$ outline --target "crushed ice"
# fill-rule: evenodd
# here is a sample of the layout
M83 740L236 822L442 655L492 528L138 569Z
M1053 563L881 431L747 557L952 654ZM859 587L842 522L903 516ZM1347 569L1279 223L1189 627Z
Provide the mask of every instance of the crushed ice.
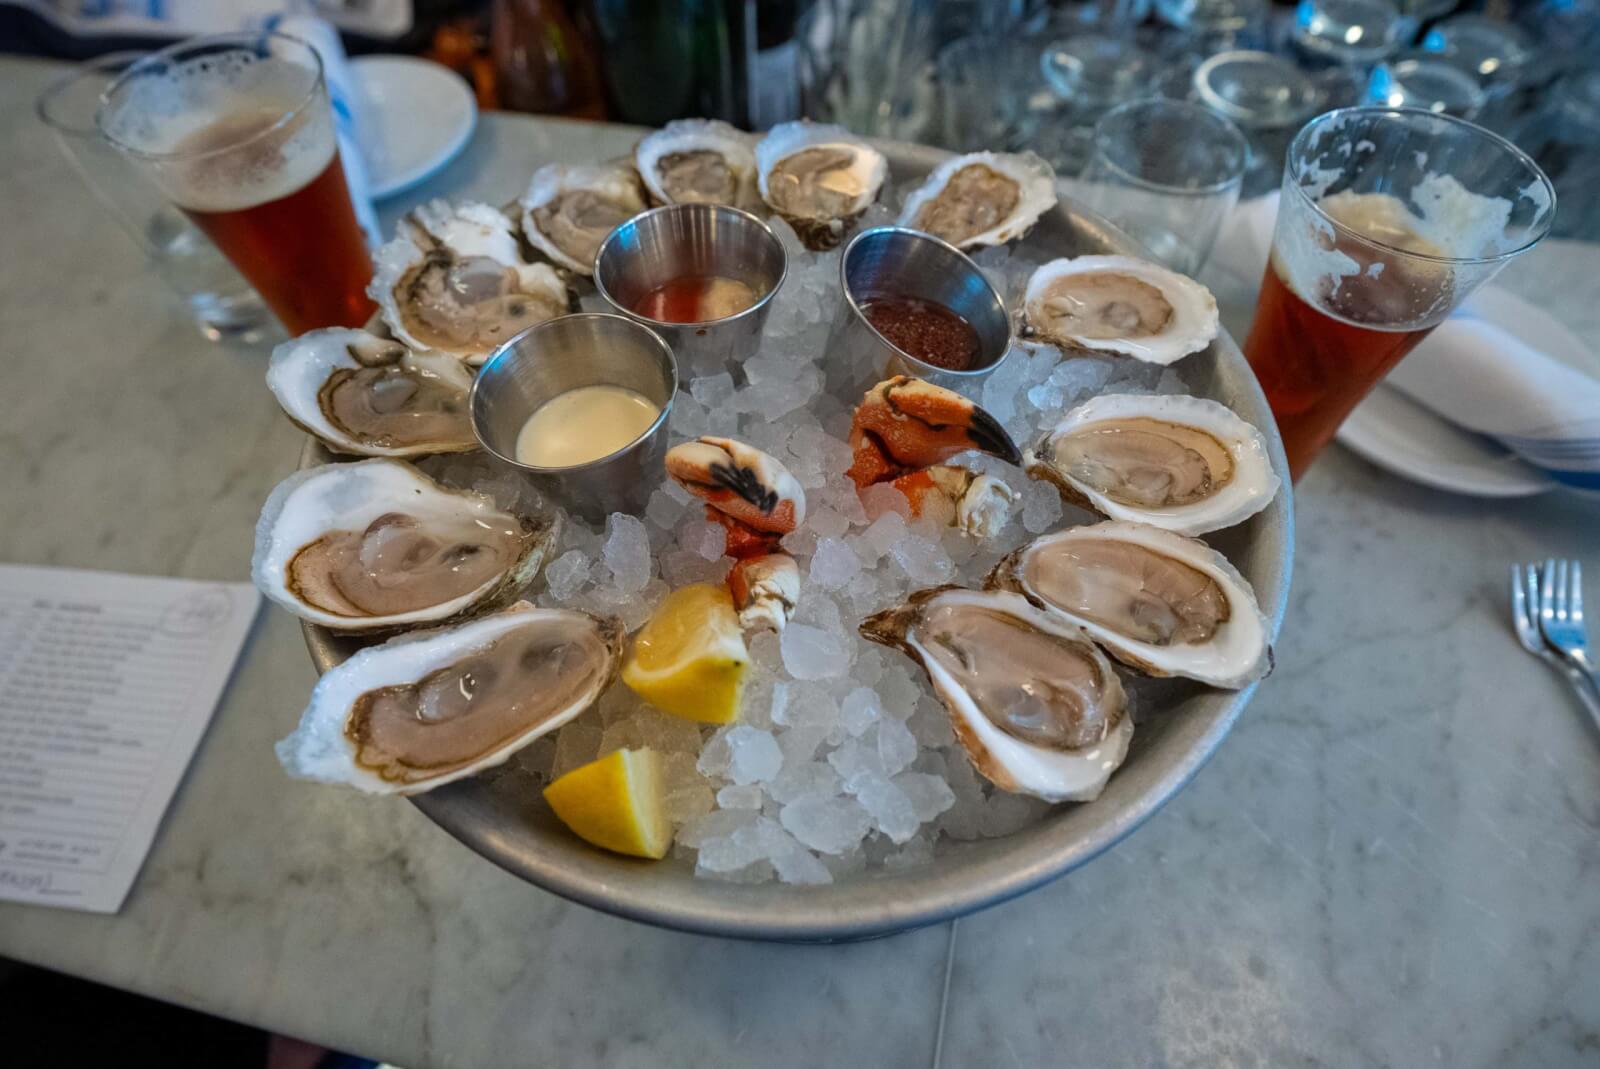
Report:
M849 407L823 392L822 358L837 293L838 252L808 253L781 220L773 222L789 251L789 276L774 300L761 353L744 364L740 382L723 367L687 368L668 423L674 440L711 433L744 440L780 459L807 490L808 521L784 540L806 579L795 619L781 635L748 635L751 657L742 722L716 729L654 711L618 682L598 707L523 753L519 764L540 778L551 778L619 747L649 745L663 754L667 816L678 826L675 852L704 876L743 882L827 883L872 868L897 869L928 862L940 837L962 840L1009 834L1041 818L1045 803L995 790L975 773L954 738L946 715L909 659L859 638L856 622L919 587L948 582L976 585L1004 552L1064 521L1056 490L993 458L970 455L961 462L998 476L1020 495L1019 506L1000 537L980 545L946 526L947 516L912 517L908 501L890 485L859 493L847 479ZM562 541L546 568L537 602L623 616L630 630L641 626L672 589L693 582L722 582L732 562L722 554L724 532L682 488L666 480L650 497L642 519L616 514L600 529L564 516ZM1098 392L1184 392L1184 382L1174 371L1126 360L1061 356L1051 348L1019 343L976 398L1024 446L1071 406ZM423 464L437 479L490 493L502 506L537 514L553 511L526 483L472 456L435 458ZM1014 308L1042 256L1004 248L983 250L974 257ZM889 211L879 206L863 226L888 221Z

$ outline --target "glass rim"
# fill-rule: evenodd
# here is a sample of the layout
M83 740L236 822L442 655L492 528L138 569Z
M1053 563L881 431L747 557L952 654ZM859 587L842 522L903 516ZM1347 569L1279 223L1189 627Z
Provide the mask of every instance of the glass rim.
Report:
M102 137L97 121L98 107L86 126L70 125L62 121L50 111L49 105L68 87L101 70L124 63L129 68L153 53L148 49L127 49L107 53L74 64L46 85L34 98L34 110L36 118L56 132L77 137ZM118 75L111 79L112 83L120 79Z
M1153 98L1145 98L1122 103L1106 111L1095 124L1092 134L1093 155L1088 166L1093 167L1097 161L1130 185L1169 196L1207 197L1226 192L1231 187L1241 185L1250 163L1250 145L1242 130L1231 119L1195 102ZM1231 135L1230 139L1238 149L1239 165L1236 175L1206 185L1192 186L1177 186L1152 180L1133 173L1116 161L1104 149L1104 142L1110 138L1109 122L1129 112L1149 108L1185 112L1210 122L1222 124Z
M1550 179L1531 157L1507 139L1468 120L1418 107L1373 105L1347 107L1328 111L1309 120L1296 135L1290 146L1286 163L1284 184L1292 189L1301 202L1337 232L1372 247L1413 260L1452 266L1491 264L1509 260L1529 250L1547 235L1553 223L1557 201L1555 189ZM1464 128L1503 150L1527 168L1531 176L1544 188L1549 198L1549 208L1528 239L1513 249L1486 256L1439 256L1399 247L1372 237L1341 222L1325 212L1300 183L1302 167L1297 161L1297 155L1314 131L1332 120L1344 118L1356 113L1420 118Z
M100 134L119 150L142 160L159 163L198 160L236 151L281 130L304 113L325 90L325 72L321 56L313 46L303 38L273 30L223 33L190 38L149 53L142 59L135 62L103 91L95 122ZM139 76L147 67L196 49L218 50L219 46L237 45L244 46L268 40L287 42L300 48L310 55L314 78L305 95L270 125L259 129L236 141L198 151L171 151L153 152L130 145L114 136L107 128L105 117L113 93L133 77Z
M1306 122L1315 115L1317 90L1314 81L1292 62L1276 54L1254 49L1234 49L1213 54L1196 66L1190 80L1195 91L1209 109L1237 124L1246 124L1252 129L1281 129L1297 121ZM1219 93L1212 83L1212 77L1218 69L1231 64L1253 65L1258 69L1270 67L1285 76L1299 79L1299 88L1311 94L1296 112L1281 120L1263 118L1253 113L1251 108L1241 105Z

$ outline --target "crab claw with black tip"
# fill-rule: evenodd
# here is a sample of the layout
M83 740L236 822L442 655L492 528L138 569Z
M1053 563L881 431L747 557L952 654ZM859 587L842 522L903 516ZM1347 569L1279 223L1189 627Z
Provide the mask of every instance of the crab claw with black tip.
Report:
M1021 452L1000 423L993 416L960 394L913 377L897 376L872 386L856 409L849 438L854 460L847 474L860 488L930 467L971 449L985 452L1015 464L1020 462Z
M794 530L805 519L805 492L791 473L773 457L748 445L728 438L703 437L669 448L664 459L668 475L695 496L719 512L753 530L780 536Z

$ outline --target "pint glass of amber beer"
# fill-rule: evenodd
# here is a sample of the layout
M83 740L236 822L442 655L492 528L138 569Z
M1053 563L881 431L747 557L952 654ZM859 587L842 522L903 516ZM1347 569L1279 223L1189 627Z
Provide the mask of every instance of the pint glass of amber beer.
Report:
M374 310L364 291L373 269L341 169L329 100L318 54L306 43L278 33L248 33L196 38L153 53L132 66L104 92L97 122L103 134L147 172L170 199L204 231L255 288L291 334L329 326L361 326Z
M1546 234L1555 210L1554 188L1533 161L1509 142L1466 121L1415 108L1350 108L1325 113L1300 130L1290 149L1270 257L1245 353L1275 413L1293 476L1299 478L1349 413L1385 374L1477 287Z

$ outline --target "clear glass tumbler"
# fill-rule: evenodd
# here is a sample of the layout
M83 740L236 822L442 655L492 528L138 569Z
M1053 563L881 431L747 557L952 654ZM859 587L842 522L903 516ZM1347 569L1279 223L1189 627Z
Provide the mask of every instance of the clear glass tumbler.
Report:
M1353 408L1396 363L1479 286L1548 233L1555 211L1555 188L1533 160L1510 142L1465 120L1418 109L1352 108L1328 112L1305 125L1290 147L1271 253L1245 352L1275 414L1294 478L1301 476Z
M1205 60L1191 75L1193 99L1230 120L1245 132L1251 151L1241 195L1248 198L1275 190L1281 181L1285 156L1293 136L1308 119L1329 106L1318 81L1284 57L1257 51L1244 50L1220 53Z
M202 334L210 340L257 341L269 319L261 301L215 246L186 219L138 169L102 137L94 122L103 91L146 52L117 52L80 65L47 86L35 101L35 113L50 129L62 153L96 199L145 252L157 275L187 303Z
M1082 175L1078 199L1143 243L1156 258L1178 272L1194 275L1206 260L1223 223L1236 204L1250 154L1245 137L1231 121L1197 104L1155 98L1126 103L1106 113L1095 126L1090 160Z
M1402 37L1416 27L1402 16L1391 0L1302 0L1297 6L1292 39L1302 61L1308 65L1332 64L1365 68L1389 55L1400 46Z
M292 335L318 327L363 325L375 309L365 291L373 270L340 163L331 108L318 53L302 40L276 33L246 33L194 38L135 61L105 92L96 123L109 140L156 182L168 198L226 254Z

